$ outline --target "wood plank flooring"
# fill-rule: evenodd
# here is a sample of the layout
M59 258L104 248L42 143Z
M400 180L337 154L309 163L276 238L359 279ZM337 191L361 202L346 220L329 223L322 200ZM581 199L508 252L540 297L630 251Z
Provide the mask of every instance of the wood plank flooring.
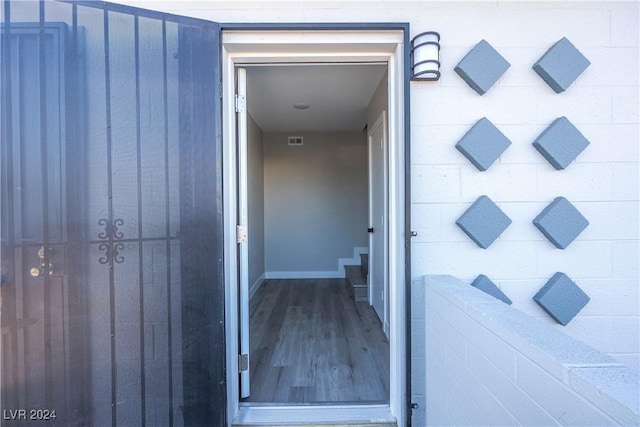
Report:
M301 280L268 280L264 283L250 302L250 341L251 397L242 401L299 404L312 404L370 402L389 402L389 345L376 314L367 302L354 302L345 279L305 279Z

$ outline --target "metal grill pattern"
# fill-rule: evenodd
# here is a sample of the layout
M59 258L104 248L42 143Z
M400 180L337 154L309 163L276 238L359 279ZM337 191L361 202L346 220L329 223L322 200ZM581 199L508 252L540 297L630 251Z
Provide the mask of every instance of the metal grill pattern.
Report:
M1 49L2 226L1 343L2 409L39 408L57 411L49 425L180 425L223 424L225 417L224 374L224 290L222 278L221 160L219 76L219 28L217 24L100 2L64 1L4 1L1 11Z

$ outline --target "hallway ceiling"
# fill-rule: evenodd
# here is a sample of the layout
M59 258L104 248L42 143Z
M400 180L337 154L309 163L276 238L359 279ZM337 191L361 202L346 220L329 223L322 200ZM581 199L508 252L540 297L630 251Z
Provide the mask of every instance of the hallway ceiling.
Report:
M279 132L360 131L365 127L367 119L367 107L386 70L386 66L381 64L309 64L305 65L276 65L247 67L247 106L249 112L263 132ZM293 104L309 104L309 109L296 109Z

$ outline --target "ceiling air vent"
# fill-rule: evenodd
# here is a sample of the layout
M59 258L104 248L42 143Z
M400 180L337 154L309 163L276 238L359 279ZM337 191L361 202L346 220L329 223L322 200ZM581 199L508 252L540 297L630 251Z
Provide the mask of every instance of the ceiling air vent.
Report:
M291 146L302 146L303 144L303 137L299 136L292 136L288 137L288 145Z

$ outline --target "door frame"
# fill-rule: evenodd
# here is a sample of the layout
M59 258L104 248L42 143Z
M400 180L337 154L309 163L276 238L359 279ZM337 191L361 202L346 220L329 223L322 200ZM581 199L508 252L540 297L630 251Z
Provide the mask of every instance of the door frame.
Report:
M327 411L327 406L291 407L277 406L278 416L282 419L284 411L288 411L287 420L305 422L320 420L319 416L339 412L341 421L356 421L369 420L374 407L396 420L399 426L410 425L410 324L409 317L410 313L409 198L409 59L408 50L409 24L386 24L221 24L222 96L224 187L223 194L225 241L224 257L227 403L228 425L235 420L267 420L275 414L269 407L247 407L239 405L238 344L238 265L236 234L238 181L235 100L235 68L240 65L277 63L386 62L388 66L388 111L389 225L389 253L388 266L390 289L390 405L332 405L333 411Z

